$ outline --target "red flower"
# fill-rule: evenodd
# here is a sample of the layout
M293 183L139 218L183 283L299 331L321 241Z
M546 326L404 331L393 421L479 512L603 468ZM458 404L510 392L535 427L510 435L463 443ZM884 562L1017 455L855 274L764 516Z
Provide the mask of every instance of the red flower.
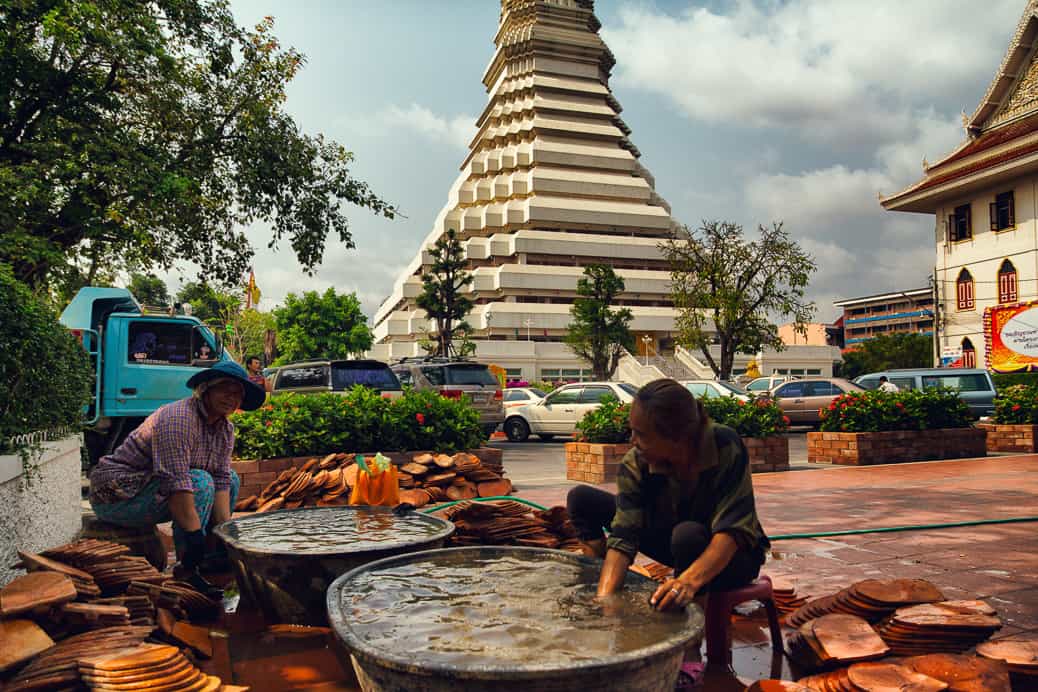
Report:
M739 400L739 406L745 406L746 404L746 402L742 400Z
M903 409L905 408L902 402L896 402L896 407L901 410L905 410Z
M789 425L791 421L790 420L788 416L783 416L783 420L784 424Z
M830 404L829 409L831 411L836 409L836 402L834 401Z
M425 418L424 414L420 413L416 413L415 416L416 419L420 425L424 425L425 423Z
M270 427L272 424L272 422L268 420L269 421L265 421L265 425L266 427Z
M1012 406L1012 409L1015 413L1015 411L1019 411L1021 408L1022 407L1018 404L1016 404Z

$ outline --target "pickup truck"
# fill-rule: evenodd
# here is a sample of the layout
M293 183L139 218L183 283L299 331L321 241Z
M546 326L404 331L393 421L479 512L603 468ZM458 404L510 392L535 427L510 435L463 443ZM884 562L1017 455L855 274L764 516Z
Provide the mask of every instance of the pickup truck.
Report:
M80 290L60 316L60 322L80 340L90 357L95 376L93 393L85 412L85 441L91 466L114 449L149 415L162 406L190 395L186 382L200 368L210 367L220 360L230 360L218 337L197 318L186 315L146 313L128 290L120 288L87 287Z

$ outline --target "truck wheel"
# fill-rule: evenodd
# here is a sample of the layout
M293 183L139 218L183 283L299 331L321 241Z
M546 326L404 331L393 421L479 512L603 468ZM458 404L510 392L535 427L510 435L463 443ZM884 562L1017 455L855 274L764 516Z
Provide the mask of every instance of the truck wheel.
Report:
M519 417L514 417L507 420L504 425L504 430L508 438L512 442L525 442L528 438L530 434L530 430L529 426L525 420Z

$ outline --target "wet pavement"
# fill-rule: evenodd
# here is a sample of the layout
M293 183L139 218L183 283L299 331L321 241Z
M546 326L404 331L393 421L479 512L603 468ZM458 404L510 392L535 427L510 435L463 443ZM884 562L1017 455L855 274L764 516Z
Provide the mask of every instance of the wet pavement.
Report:
M771 536L830 531L1038 516L1038 455L850 468L832 468L808 473L792 472L755 475L754 480L761 519ZM1038 522L1029 522L824 537L775 540L773 554L763 573L792 579L801 594L824 595L863 578L922 577L936 583L948 598L983 598L999 611L1005 625L995 638L1038 630L1038 551L1034 550ZM327 637L320 633L308 637L272 635L242 614L228 618L226 644L212 662L214 674L230 673L235 683L263 690L358 690L350 672L340 666ZM766 623L762 616L733 617L733 673L710 671L705 690L743 690L746 682L766 677L795 678L786 659L772 655ZM572 482L521 483L517 495L546 506L563 504ZM510 471L510 458L506 451L505 468Z

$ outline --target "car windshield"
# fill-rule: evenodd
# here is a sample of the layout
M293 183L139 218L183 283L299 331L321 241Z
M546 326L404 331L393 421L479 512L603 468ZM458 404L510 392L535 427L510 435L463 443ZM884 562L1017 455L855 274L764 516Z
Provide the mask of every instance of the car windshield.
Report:
M381 390L396 390L401 388L399 381L393 372L385 365L366 363L349 363L333 363L332 368L332 381L333 389L337 391L348 389L356 385L362 385Z
M529 388L529 392L536 396L540 398L544 398L546 395L544 392L538 389L534 388Z
M769 379L761 379L759 380L755 380L748 385L747 389L751 391L760 391L769 389L770 383Z
M744 395L748 392L742 388L738 386L728 382L722 381L718 381L714 383L722 389L727 391L733 394L740 395Z
M637 394L638 388L630 384L626 383L617 383L619 388L633 397Z
M485 366L473 364L471 365L452 365L445 368L446 374L446 384L459 385L470 385L499 386L499 382L489 371Z

